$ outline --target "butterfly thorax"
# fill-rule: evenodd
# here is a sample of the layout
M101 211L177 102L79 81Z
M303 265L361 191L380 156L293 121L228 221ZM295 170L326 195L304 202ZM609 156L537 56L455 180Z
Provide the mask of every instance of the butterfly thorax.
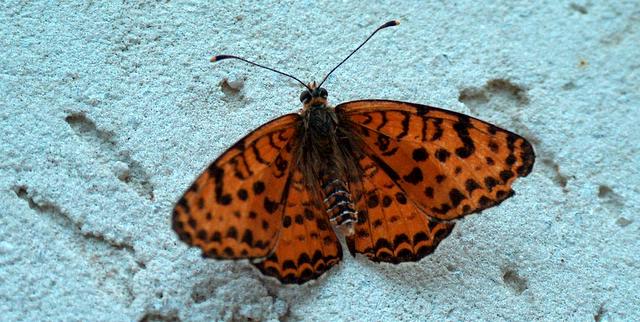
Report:
M326 97L314 97L306 103L301 114L303 121L300 136L302 141L299 164L302 168L305 175L305 184L314 192L318 201L322 203L327 211L330 221L350 232L353 223L357 222L357 213L349 189L348 182L352 181L354 165L351 164L353 159L352 155L353 149L347 135L342 134L339 125L339 120L333 108L327 105Z

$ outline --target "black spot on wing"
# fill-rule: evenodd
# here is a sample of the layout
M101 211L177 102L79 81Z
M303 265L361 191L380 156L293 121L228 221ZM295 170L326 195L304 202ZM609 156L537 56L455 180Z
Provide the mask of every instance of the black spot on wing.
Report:
M412 157L414 161L418 161L419 162L424 161L428 159L428 154L427 150L423 147L422 147L415 149L412 153Z
M514 173L512 171L508 170L503 170L505 171L501 171L499 175L503 182L503 183L507 183L507 181L513 177L514 177Z
M466 191L470 194L475 190L481 188L481 187L475 180L471 179L467 179L465 183L465 187Z
M416 185L423 181L423 176L422 172L419 167L414 167L411 172L403 177L404 180L409 183Z
M449 195L450 200L453 207L456 207L467 197L463 194L457 188L456 190L455 188L450 190Z
M488 176L486 177L485 177L484 181L486 188L490 191L488 192L492 192L493 188L499 183L495 178Z
M276 201L271 200L267 197L265 197L264 200L263 204L264 208L268 213L272 214L277 210L279 205L278 204Z
M436 149L435 156L440 162L445 163L449 157L450 156L450 152L442 148L441 148L437 150Z
M265 191L266 187L263 181L255 181L253 185L253 191L255 195L259 195L263 192Z

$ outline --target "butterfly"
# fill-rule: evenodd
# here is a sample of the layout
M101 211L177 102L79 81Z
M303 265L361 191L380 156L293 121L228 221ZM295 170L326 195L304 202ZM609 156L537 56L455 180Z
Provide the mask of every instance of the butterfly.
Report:
M336 234L344 235L350 255L363 254L373 261L396 263L418 260L434 252L439 243L451 233L457 219L499 204L514 194L511 186L516 178L527 176L532 169L535 157L531 144L523 137L470 116L426 105L387 100L363 100L347 102L331 107L327 102L328 92L322 85L329 75L381 29L397 25L398 21L390 21L379 28L326 76L322 82L306 84L292 76L235 56L221 55L213 57L212 61L234 58L291 77L306 87L299 98L303 106L301 112L283 115L259 127L238 141L212 163L193 183L175 205L171 225L181 240L202 250L202 256L219 259L249 259L263 274L274 277L284 283L301 284L317 278L341 261L344 252Z

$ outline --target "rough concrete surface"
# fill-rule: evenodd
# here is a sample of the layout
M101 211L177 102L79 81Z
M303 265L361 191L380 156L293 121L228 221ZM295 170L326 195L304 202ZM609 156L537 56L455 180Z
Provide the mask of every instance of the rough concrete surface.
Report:
M521 1L390 2L386 3L293 1L219 3L211 1L2 1L0 8L0 311L3 320L116 320L167 321L250 320L366 321L413 320L640 320L640 102L640 1L579 1L535 2ZM332 103L357 99L382 98L422 103L466 113L522 134L536 146L537 158L533 173L515 184L517 195L495 208L464 218L433 254L418 262L396 265L372 263L360 256L345 260L318 281L300 286L281 286L246 264L205 260L178 240L170 227L171 207L202 169L249 130L281 114L299 110L300 86L288 78L238 62L227 61L214 65L207 60L216 53L237 54L294 74L305 81L318 80L376 27L390 19L401 19L401 25L381 32L327 81Z

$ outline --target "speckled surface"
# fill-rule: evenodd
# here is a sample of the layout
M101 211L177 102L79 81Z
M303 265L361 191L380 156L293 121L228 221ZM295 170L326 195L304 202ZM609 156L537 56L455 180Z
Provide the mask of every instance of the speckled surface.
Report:
M0 203L0 316L8 320L318 320L640 320L640 189L638 124L640 120L640 5L637 1L595 2L590 1L537 3L505 1L491 5L459 0L456 4L271 2L253 6L243 2L218 6L202 1L113 3L78 1L55 5L43 2L3 1L0 7ZM417 263L394 265L372 263L361 257L347 258L318 282L286 288L264 278L248 264L205 260L179 242L169 226L172 206L196 175L227 147L251 129L279 115L299 109L299 85L286 78L236 62L208 63L210 55L223 53L240 55L287 71L305 80L319 79L377 26L390 19L400 19L402 25L382 32L330 78L326 85L333 103L365 98L384 98L428 104L470 114L522 134L534 143L538 157L533 173L515 184L517 195L500 206L462 220L434 254ZM224 78L244 83L239 93L222 89L220 83Z

